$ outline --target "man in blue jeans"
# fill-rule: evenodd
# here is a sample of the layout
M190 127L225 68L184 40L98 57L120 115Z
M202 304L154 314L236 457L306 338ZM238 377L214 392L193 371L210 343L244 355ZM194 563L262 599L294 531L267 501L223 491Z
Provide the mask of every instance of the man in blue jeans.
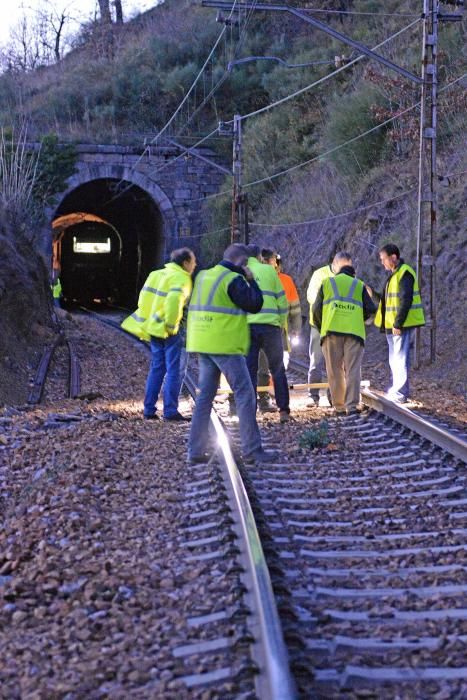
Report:
M217 391L221 374L225 376L233 391L238 415L243 458L246 463L265 462L275 458L276 454L263 450L258 426L256 420L256 395L247 369L245 357L249 344L249 331L247 321L247 312L256 313L263 306L263 296L249 269L246 265L248 257L247 247L241 244L232 244L225 251L222 261L217 265L200 273L196 280L188 312L187 331L187 351L199 353L199 390L193 415L189 439L188 460L193 465L205 463L210 459L208 439L209 422L213 401Z
M178 412L178 402L182 379L180 368L180 360L183 340L179 330L184 308L188 301L192 290L191 275L196 267L196 257L189 248L182 248L172 252L170 260L163 269L153 271L147 279L140 293L137 311L122 322L123 328L143 339L150 340L151 352L151 363L146 383L144 403L144 419L157 419L156 404L165 378L163 394L164 412L164 419L170 421L180 421L191 420Z

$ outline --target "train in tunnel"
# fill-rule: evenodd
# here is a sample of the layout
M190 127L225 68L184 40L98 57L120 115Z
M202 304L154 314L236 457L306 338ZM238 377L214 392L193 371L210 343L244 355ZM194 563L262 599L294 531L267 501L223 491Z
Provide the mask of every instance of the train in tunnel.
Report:
M115 228L105 223L84 221L70 226L66 229L61 242L61 280L63 301L67 304L88 304L94 302L103 302L114 303L118 301L119 291L118 281L120 274L122 250L122 242L121 237Z

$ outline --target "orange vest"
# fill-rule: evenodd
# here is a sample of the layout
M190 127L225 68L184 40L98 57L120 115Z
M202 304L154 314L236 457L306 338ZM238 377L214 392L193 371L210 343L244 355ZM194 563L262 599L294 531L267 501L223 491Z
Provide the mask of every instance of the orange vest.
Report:
M299 296L295 285L291 276L279 271L278 275L285 291L288 302L291 303L299 301Z

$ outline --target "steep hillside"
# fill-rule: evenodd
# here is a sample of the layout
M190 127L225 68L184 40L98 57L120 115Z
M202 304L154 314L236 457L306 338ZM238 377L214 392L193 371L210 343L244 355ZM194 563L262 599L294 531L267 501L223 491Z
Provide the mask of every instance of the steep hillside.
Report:
M43 261L31 248L27 241L17 228L10 224L4 210L0 209L0 403L22 403L26 402L30 379L33 374L33 368L37 365L42 347L48 343L54 334L52 322L48 285L48 274Z

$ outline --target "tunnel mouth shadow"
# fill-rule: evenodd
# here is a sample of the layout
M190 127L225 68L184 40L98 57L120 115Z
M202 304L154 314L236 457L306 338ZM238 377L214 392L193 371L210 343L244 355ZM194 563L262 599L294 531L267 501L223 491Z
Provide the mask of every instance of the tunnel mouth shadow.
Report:
M128 308L136 307L138 294L149 272L161 265L165 249L164 221L160 210L152 196L138 185L115 178L98 178L79 185L66 195L54 213L52 222L53 234L53 263L54 273L60 275L65 301L87 303L95 299L112 301Z

